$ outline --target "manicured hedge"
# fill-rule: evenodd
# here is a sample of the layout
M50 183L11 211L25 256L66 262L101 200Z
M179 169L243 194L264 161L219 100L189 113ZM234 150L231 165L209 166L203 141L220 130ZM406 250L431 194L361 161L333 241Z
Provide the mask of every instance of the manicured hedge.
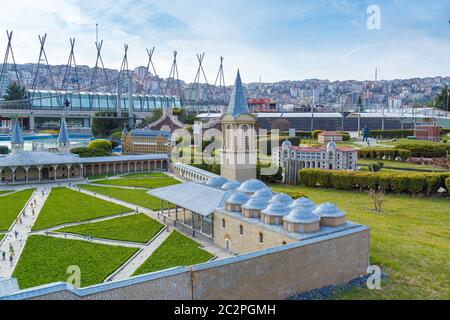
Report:
M448 179L447 177L445 184L447 189L449 193L450 196L450 176Z
M380 172L374 173L370 172L352 171L341 171L313 169L303 169L299 171L299 180L301 184L308 186L319 186L329 188L335 188L340 190L365 189L379 188L387 192L402 193L408 193L414 195L421 193L428 195L435 194L442 187L450 190L449 181L450 177L450 173L402 173Z
M370 130L369 135L372 138L377 138L379 137L383 139L403 138L407 138L409 136L414 136L414 133L415 134L413 129L406 129L402 130Z
M448 151L450 154L450 144L432 142L424 141L416 141L412 142L408 142L398 143L395 147L399 149L403 149L411 151L411 157L422 157L427 158L442 157L446 157Z
M383 159L385 156L387 159L394 160L399 156L403 162L407 160L411 157L411 151L405 149L393 148L365 148L358 150L358 154L359 158L366 159Z

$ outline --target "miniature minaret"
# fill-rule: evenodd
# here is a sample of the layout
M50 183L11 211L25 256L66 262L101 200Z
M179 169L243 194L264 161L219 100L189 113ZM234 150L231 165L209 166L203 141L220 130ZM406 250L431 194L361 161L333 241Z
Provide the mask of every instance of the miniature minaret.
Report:
M221 170L221 175L226 178L232 180L244 181L256 178L257 149L256 140L257 136L255 131L256 119L249 111L247 102L239 71L238 72L228 108L225 114L221 117L223 141L222 145Z
M12 154L16 154L24 151L24 140L22 136L20 125L18 120L16 120L12 131L11 144L11 146Z
M59 135L57 141L58 147L58 151L62 153L69 153L70 151L70 140L69 135L68 133L65 119L61 119L61 123Z

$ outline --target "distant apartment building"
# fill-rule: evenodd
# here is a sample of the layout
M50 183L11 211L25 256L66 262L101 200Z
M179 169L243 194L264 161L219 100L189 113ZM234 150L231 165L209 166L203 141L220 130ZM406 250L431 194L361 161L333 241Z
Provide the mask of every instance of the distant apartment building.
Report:
M131 130L129 133L125 128L122 134L122 154L170 154L172 145L171 140L171 136L170 132L164 131L157 131L145 129L139 130Z
M402 100L398 97L389 97L388 100L388 108L391 109L400 109L402 104Z

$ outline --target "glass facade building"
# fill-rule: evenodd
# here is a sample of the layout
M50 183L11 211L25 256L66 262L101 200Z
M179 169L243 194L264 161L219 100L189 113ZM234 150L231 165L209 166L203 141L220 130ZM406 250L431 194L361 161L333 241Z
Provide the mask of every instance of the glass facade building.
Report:
M29 93L32 100L31 107L35 110L64 110L63 103L67 98L70 103L69 111L117 111L117 96L109 93L90 92L70 93L66 94L61 92L56 93L55 91L45 90L36 90ZM134 112L150 112L157 108L168 107L177 108L181 107L180 98L173 96L147 95L141 95L133 94L133 100ZM122 111L128 111L128 95L124 94L121 98L121 107Z

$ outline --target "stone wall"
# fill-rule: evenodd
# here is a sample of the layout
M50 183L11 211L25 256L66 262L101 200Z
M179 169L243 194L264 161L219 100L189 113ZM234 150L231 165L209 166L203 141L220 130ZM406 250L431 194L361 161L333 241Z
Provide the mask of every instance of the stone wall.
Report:
M95 286L78 290L61 283L23 291L2 299L78 299L91 300L138 299L142 300L153 299L190 299L199 300L210 299L214 300L221 299L231 300L236 299L283 299L302 292L331 285L344 284L353 279L366 274L369 261L369 229L361 225L351 229L293 243L278 247L202 264L189 268L177 268L120 281Z
M297 240L276 232L262 228L257 224L244 221L244 219L238 219L234 218L229 215L221 213L221 211L216 210L214 214L215 223L214 224L214 239L215 245L222 248L226 248L225 240L230 241L230 246L227 250L237 254L252 252L284 245L290 243L294 242ZM260 242L260 232L263 236L263 243ZM222 219L225 219L225 228L223 228ZM243 235L240 234L240 229L241 225L243 230Z

